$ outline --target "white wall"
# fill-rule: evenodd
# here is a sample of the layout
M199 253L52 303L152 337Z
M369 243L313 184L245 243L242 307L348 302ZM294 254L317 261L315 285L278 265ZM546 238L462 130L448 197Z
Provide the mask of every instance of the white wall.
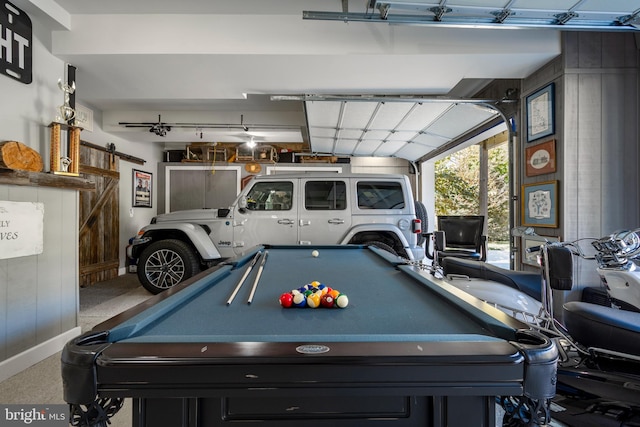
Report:
M78 191L32 186L0 185L0 200L43 203L45 211L43 238L43 250L42 254L0 260L0 381L36 362L60 350L66 341L80 332L77 326L78 296ZM33 63L33 82L27 85L0 74L0 91L2 98L0 105L0 141L16 140L39 152L46 166L49 162L49 125L55 116L57 107L63 103L63 95L57 86L57 80L64 76L64 63L50 54L37 31L36 22L32 41Z
M78 210L79 192L75 190L2 184L0 188L0 200L45 203L43 254L0 260L0 381L59 351L66 342L81 331L78 325L79 287L78 238ZM66 65L50 53L47 47L50 43L47 29L33 17L32 55L33 59L33 82L27 85L0 74L0 141L18 141L39 152L45 166L43 173L49 170L49 124L54 120L59 106L63 104L63 94L57 86L57 80L64 77ZM133 216L128 215L132 199L131 175L133 167L156 174L157 163L162 159L162 151L160 147L114 138L101 130L101 111L94 111L94 132L83 132L81 139L99 145L116 144L117 150L147 160L144 166L120 161L121 180L120 189L121 210L120 217L120 264L124 267L124 249L130 237L155 214L155 209L133 208ZM77 87L78 102L82 104L82 87Z

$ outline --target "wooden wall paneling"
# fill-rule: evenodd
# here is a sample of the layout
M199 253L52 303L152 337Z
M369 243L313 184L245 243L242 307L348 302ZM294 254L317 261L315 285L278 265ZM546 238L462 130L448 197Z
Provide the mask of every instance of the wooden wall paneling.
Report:
M603 119L601 131L601 162L603 166L601 174L601 214L600 235L613 232L620 224L624 224L625 211L615 207L624 200L626 188L624 184L625 168L625 148L626 144L625 137L624 111L627 107L624 100L625 87L624 74L617 72L602 75L602 115Z
M607 33L602 33L602 64L603 68L622 68L626 66L628 54L627 53L627 43L621 41L619 36L615 36Z
M63 332L61 325L63 316L63 295L69 295L62 292L63 281L70 279L64 276L65 258L69 258L65 263L76 262L76 250L75 245L71 247L61 238L63 234L76 234L76 224L67 217L68 196L76 192L66 192L62 194L58 191L48 191L44 188L38 188L38 202L44 203L46 223L53 218L66 221L62 227L45 226L43 231L45 244L43 255L37 263L38 288L36 302L36 321L37 341L42 342ZM71 280L75 283L76 279L71 276ZM75 315L75 305L72 311ZM73 202L70 206L76 205Z
M26 256L7 259L8 279L9 286L7 291L6 334L7 357L11 357L31 347L36 344L36 308L38 292L38 283L37 256ZM17 202L31 202L37 200L37 188L33 187L22 188L14 187L10 189L9 200Z
M623 165L623 176L621 184L625 189L625 195L619 203L620 209L624 215L622 225L631 228L640 227L640 166L640 127L639 123L640 119L639 101L640 95L640 69L636 68L633 72L624 73L624 91L620 94L624 100L624 107L621 114L624 131L622 138L624 142ZM634 49L636 63L640 62L640 49Z
M579 57L577 67L584 69L590 69L601 68L603 67L602 38L603 33L587 32L578 33L578 41L577 45Z
M578 179L577 204L577 210L570 214L574 216L577 224L577 234L566 236L566 238L572 238L599 235L601 229L602 215L601 209L602 179L602 165L601 152L602 138L601 134L602 128L602 76L598 74L588 74L578 75L578 97L579 101L578 122L578 166L577 175ZM580 284L595 284L599 283L593 263L582 260L577 260L574 264L574 280Z
M51 187L12 185L0 185L0 197L4 200L19 202L39 202L44 204L43 253L0 261L0 364L2 368L0 378L6 377L28 361L37 361L58 351L71 334L80 333L77 324L78 296L78 191ZM12 361L11 357L24 353L24 357Z
M561 197L563 208L563 214L560 221L563 239L569 236L577 236L578 230L578 219L575 214L578 210L579 195L578 190L581 179L578 175L579 165L578 149L579 145L578 120L579 103L578 92L578 74L567 74L563 80L564 89L562 95L564 102L564 110L563 119L565 123L563 132L556 145L557 152L562 146L563 156L558 158L558 171L561 177Z
M62 331L68 331L78 326L78 322L77 315L79 307L79 279L78 275L79 267L79 235L78 231L79 217L78 207L81 194L86 192L70 191L64 191L61 196L59 191L49 190L45 190L60 198L62 209L63 227L59 233L57 242L61 240L66 242L60 247L64 250L59 254L59 259L58 264L63 267L60 269L61 297L61 325ZM70 234L74 238L67 238Z
M9 271L9 260L5 259L1 259L0 262L0 360L5 360L7 357L7 333L8 311ZM9 200L9 186L4 186L0 185L0 200Z
M579 58L578 42L579 32L563 32L561 38L562 36L562 49L563 65L565 69L569 69L578 68Z

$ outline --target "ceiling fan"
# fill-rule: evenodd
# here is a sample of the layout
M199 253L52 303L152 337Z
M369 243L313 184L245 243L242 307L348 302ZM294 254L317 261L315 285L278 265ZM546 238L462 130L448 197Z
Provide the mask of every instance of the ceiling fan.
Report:
M119 122L119 125L122 125L126 127L149 127L149 132L155 133L158 136L162 137L166 136L167 132L171 131L172 126L165 122L161 122L161 115L158 115L158 122L155 123L151 122L141 122L137 123L129 122Z
M251 130L278 130L299 129L301 125L275 124L261 124L255 123L249 124L245 124L243 115L241 114L240 123L169 123L161 121L161 115L158 115L158 123L148 122L118 122L119 125L132 128L140 128L149 127L149 131L163 137L173 128L187 128L199 130L206 129L237 129L247 133Z

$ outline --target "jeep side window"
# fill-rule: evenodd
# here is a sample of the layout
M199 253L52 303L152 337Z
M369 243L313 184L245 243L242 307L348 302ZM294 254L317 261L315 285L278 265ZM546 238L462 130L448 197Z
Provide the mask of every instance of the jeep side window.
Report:
M290 210L292 206L293 182L262 182L254 185L247 195L247 208L250 210L260 211L283 210Z
M403 209L405 204L402 187L400 183L388 182L359 182L357 185L357 193L358 207L361 209Z
M346 184L342 181L308 181L305 186L305 208L308 210L342 210L346 209Z

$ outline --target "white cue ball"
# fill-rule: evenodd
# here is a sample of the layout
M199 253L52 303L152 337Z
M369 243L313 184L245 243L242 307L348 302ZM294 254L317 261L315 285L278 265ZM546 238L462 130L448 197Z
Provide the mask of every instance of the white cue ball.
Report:
M318 257L319 255L319 251L317 250L313 250L311 254L314 257Z

